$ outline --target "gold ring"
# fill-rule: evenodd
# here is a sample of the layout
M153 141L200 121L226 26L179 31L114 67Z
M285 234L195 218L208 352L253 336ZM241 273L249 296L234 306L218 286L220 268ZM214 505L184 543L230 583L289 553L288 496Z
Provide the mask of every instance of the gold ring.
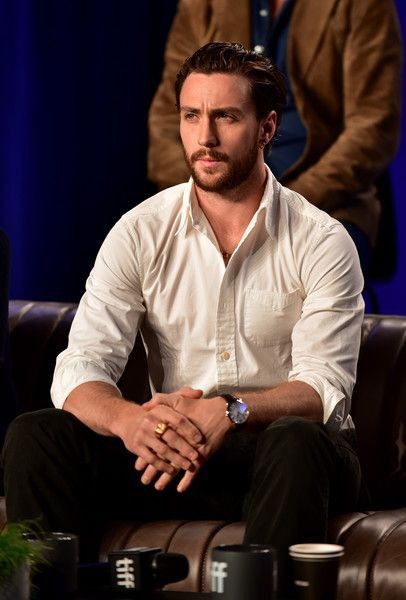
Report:
M159 438L161 438L163 434L164 434L168 427L168 424L167 424L163 422L159 422L161 423L158 423L154 430L155 435Z

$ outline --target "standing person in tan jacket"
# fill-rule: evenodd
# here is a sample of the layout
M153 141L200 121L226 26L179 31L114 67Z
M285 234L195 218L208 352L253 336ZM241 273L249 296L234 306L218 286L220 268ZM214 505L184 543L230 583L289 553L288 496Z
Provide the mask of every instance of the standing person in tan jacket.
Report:
M356 243L365 273L370 251L376 238L381 206L374 182L388 165L396 150L399 130L401 46L396 10L392 0L259 0L241 0L237 3L226 0L179 0L178 9L168 39L163 77L152 104L149 117L150 146L148 163L149 177L161 189L188 179L188 170L183 158L178 129L178 115L175 104L174 83L176 73L183 60L207 41L236 41L272 57L287 78L289 95L278 139L274 144L268 163L279 180L343 223Z

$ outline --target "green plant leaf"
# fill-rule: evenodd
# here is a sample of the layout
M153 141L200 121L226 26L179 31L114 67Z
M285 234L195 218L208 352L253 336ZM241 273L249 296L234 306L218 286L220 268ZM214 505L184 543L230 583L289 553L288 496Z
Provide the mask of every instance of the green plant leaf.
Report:
M6 529L0 535L0 583L10 577L26 562L32 567L44 561L43 555L47 545L41 541L41 536L34 522L24 523L8 524ZM35 543L31 540L25 538L23 534L33 534L35 537Z

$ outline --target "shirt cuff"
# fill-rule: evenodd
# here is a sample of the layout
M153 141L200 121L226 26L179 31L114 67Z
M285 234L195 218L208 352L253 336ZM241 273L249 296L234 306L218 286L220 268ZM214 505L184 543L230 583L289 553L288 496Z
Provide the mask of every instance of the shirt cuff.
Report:
M99 382L106 383L114 387L120 396L122 396L121 392L113 380L104 372L93 365L85 364L81 363L79 367L73 368L67 368L62 370L55 374L51 388L51 398L53 403L56 408L63 408L65 401L71 392L78 386L84 383L91 382ZM74 373L77 369L78 373Z
M336 388L323 377L315 375L299 375L288 379L291 381L303 381L312 387L319 395L321 399L323 407L323 423L336 430L340 430L346 419L349 413L350 401L346 402L346 397L344 393Z

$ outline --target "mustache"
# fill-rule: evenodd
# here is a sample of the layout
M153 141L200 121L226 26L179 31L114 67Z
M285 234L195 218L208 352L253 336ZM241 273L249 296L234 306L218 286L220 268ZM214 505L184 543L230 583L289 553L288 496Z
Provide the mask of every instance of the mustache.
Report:
M228 157L227 155L222 153L215 150L208 150L202 149L190 155L190 160L192 163L202 158L211 158L215 160L220 160L226 162L228 162Z

